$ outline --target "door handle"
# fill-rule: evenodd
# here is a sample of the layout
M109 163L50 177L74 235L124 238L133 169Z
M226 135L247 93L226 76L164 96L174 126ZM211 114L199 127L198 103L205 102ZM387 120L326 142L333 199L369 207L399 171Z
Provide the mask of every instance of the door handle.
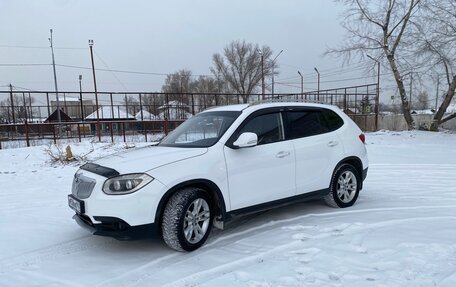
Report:
M290 152L288 151L282 151L276 154L277 159L278 158L283 158L290 155Z
M327 145L330 147L333 147L339 144L338 143L337 141L330 141L330 143L329 141Z

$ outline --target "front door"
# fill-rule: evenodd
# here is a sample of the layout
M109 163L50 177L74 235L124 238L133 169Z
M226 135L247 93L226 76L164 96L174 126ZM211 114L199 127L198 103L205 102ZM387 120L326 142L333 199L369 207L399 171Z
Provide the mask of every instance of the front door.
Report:
M233 210L264 203L288 197L295 195L295 156L292 143L289 141L284 141L284 133L282 116L280 112L269 113L257 115L247 120L235 134L236 137L245 132L252 132L257 134L258 138L258 145L254 147L234 149L228 146L224 146L224 151L227 169L231 206L231 210Z

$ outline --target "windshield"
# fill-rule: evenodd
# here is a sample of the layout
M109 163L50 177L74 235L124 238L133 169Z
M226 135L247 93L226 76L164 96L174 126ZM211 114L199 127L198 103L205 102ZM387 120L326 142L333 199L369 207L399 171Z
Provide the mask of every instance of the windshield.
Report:
M159 145L163 146L180 147L208 147L214 145L241 113L237 111L218 111L216 112L209 112L201 113L187 120L179 126L161 141Z

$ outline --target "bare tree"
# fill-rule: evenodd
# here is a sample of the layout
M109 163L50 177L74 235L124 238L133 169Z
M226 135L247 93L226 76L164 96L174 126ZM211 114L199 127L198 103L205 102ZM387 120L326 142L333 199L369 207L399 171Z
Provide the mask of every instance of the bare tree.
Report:
M426 64L433 75L443 73L447 85L444 99L434 116L430 129L437 132L439 125L456 117L456 112L444 118L445 112L453 99L455 94L456 84L456 2L453 0L426 0L422 8L425 12L421 19L421 23L417 27L415 34L413 35L416 40L414 45L415 51L420 58L421 62Z
M183 104L189 104L189 100L188 97L184 96L183 93L192 93L191 87L192 89L191 81L192 83L192 73L190 70L182 69L177 72L167 75L165 83L162 87L162 91L167 94L165 97L165 101L177 101Z
M347 31L346 42L339 48L330 50L327 52L345 56L348 60L353 56L357 56L363 58L368 54L372 54L376 56L380 59L386 58L388 65L394 76L401 98L402 110L409 129L414 129L414 122L410 112L409 104L406 91L403 80L404 71L401 64L403 58L402 47L408 45L406 36L410 31L414 23L415 12L419 11L421 0L396 0L376 1L376 3L366 0L337 0L347 6L345 17L342 25Z
M24 122L26 118L28 120L35 115L36 111L32 108L32 104L36 101L33 97L27 96L20 96L14 93L13 98L13 104L11 103L11 99L9 98L5 100L0 102L0 122L13 122L13 118L17 122Z
M166 97L162 94L145 94L142 98L142 103L143 109L155 115L156 115L160 112L158 108L164 104L165 102Z
M213 67L211 67L211 71L215 76L219 75L226 82L230 89L237 93L241 94L244 104L248 101L250 94L254 92L262 79L262 63L264 77L270 76L272 72L272 67L276 64L269 60L273 52L267 45L260 48L258 44L247 43L244 41L233 41L224 48L223 55L217 53L213 55Z
M130 95L129 96L125 95L125 97L123 101L123 105L124 105L126 110L129 114L134 115L139 111L139 102L138 98L135 97Z
M192 72L189 70L183 69L179 71L168 75L167 76L165 83L162 87L162 91L166 93L190 93L191 91L191 84Z
M222 80L214 78L207 76L201 76L194 80L191 84L193 93L196 93L195 97L197 98L198 102L202 109L215 105L227 104L229 99L227 95L223 95L227 92L226 84Z
M427 92L428 91L421 91L418 95L414 104L414 108L418 110L424 110L429 108L429 96Z

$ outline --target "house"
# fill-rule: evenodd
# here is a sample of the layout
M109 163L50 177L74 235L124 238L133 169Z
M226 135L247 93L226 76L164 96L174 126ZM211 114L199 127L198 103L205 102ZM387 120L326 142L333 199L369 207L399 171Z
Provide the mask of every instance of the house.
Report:
M56 109L49 117L44 120L44 123L57 122L59 122L59 114L60 116L60 122L72 122L76 121L74 120L61 109L59 110Z
M100 121L102 121L101 126L101 131L109 131L109 127L112 126L113 131L116 131L120 129L121 123L119 122L124 122L125 129L129 129L129 124L125 122L132 121L136 121L135 116L131 115L124 109L118 106L103 106L98 109L98 116ZM95 123L92 123L97 120L97 111L95 111L89 115L84 119L87 121L91 121L92 131L95 131ZM106 123L108 122L114 122L112 123Z
M160 112L156 117L157 119L164 120L164 119L171 120L185 120L193 116L190 112L189 113L190 108L189 106L181 102L174 100L176 101L170 101L167 103L159 107L158 109Z
M95 109L93 100L83 99L82 102L82 107L81 105L81 101L78 97L70 96L66 96L64 94L59 96L59 107L69 116L74 119L82 120L85 115L92 113ZM57 109L57 101L51 101L51 109Z
M143 120L155 120L156 118L156 116L148 111L144 110L140 111L138 111L135 115L136 120L140 121Z

